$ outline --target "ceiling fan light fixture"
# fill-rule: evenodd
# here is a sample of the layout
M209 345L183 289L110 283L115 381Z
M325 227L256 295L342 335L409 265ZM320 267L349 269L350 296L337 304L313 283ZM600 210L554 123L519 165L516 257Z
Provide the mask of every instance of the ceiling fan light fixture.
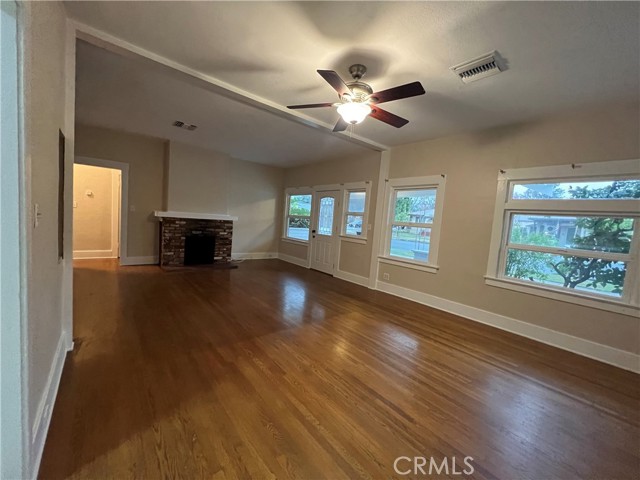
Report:
M353 102L349 103L345 103L338 106L337 110L338 112L344 120L346 122L350 124L359 124L370 114L372 110L370 105L366 103L358 103Z

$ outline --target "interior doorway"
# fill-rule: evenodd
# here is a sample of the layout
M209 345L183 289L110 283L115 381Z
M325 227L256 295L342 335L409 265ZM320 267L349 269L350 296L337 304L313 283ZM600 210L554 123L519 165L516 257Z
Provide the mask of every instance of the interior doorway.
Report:
M120 250L122 177L121 170L110 168L75 163L74 169L73 210L73 259L106 258L117 258L121 257Z
M315 203L314 207L315 217L311 234L311 268L332 275L334 274L336 247L338 239L336 220L336 211L340 196L340 191L336 190L334 191L324 191L318 192L315 196Z

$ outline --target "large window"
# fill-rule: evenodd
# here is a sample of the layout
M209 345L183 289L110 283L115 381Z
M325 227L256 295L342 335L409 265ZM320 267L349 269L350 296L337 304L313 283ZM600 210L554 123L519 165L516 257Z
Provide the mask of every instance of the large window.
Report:
M444 184L444 176L414 178L389 180L386 195L387 214L386 229L386 239L381 261L389 263L399 262L405 265L423 267L424 270L433 271L437 270L437 256Z
M545 295L555 292L573 297L573 302L580 303L580 298L594 299L606 303L638 305L638 264L640 209L640 161L623 161L508 171L500 174L491 251L487 275L490 284L509 288L509 284L534 289Z
M312 195L309 193L287 193L286 200L286 208L285 229L284 234L285 238L297 241L307 242L309 239L309 233L311 220L312 200Z
M348 237L353 237L361 239L366 239L367 233L367 216L368 192L367 183L345 185L344 190L342 226L342 235Z

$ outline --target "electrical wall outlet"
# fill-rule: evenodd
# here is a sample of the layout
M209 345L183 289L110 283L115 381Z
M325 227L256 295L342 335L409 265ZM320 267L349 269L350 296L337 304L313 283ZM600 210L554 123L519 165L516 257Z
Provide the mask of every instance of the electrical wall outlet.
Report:
M383 280L389 280L390 278L390 277L389 273L383 273Z

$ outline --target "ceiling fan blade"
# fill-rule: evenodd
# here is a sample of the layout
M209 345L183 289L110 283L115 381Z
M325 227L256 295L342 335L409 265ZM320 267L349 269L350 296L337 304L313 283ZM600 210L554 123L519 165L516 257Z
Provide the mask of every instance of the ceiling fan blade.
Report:
M318 73L337 91L340 96L347 94L351 94L351 91L340 77L335 71L327 70L317 70Z
M410 122L408 120L391 113L382 109L378 107L373 107L370 116L376 119L398 128L399 128L405 125Z
M347 129L349 125L342 117L339 117L338 121L334 127L333 132L339 132L343 131Z
M312 108L329 107L333 106L333 103L319 103L317 104L309 104L297 105L287 106L287 108L292 109L299 109Z
M369 98L373 104L377 104L411 97L425 94L425 91L420 82L415 82L392 88L378 92L374 92Z

